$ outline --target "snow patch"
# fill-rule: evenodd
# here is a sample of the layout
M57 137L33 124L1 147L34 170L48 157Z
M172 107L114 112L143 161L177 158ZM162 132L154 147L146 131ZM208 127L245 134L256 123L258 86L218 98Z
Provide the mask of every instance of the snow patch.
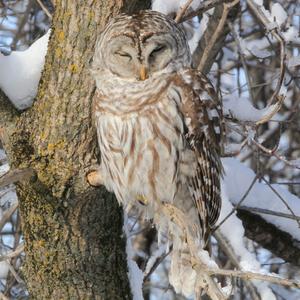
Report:
M274 21L276 21L279 26L286 22L288 16L286 12L283 7L282 7L280 3L276 3L271 6L271 15Z
M223 206L226 208L226 197L235 205L239 202L249 187L255 177L255 172L234 158L223 158L222 161L225 171L225 176L222 183L225 188L226 186L226 195ZM277 212L285 213L290 215L291 213L287 207L268 185L260 182L256 182L242 204L245 206L257 208L266 209ZM300 241L300 231L297 223L295 220L276 216L257 213L268 222L273 224L280 229L292 235L294 239ZM276 184L271 185L281 197L285 200L296 216L300 216L300 199L287 190ZM231 226L231 233L234 229L234 226ZM220 227L226 226L227 221ZM220 220L223 219L221 215Z
M128 217L127 217L124 212L124 223L123 230L126 236L126 248L127 258L128 274L131 290L133 296L133 300L143 300L143 290L142 292L144 274L143 273L139 268L135 261L133 260L134 252L129 234L128 227L127 228L128 221Z
M249 99L243 97L239 98L233 97L231 94L231 97L225 97L223 102L224 106L224 112L225 114L233 117L241 121L248 121L257 122L267 116L275 109L275 105L270 105L270 106L262 109L258 109L253 106ZM284 91L282 91L282 95L284 95Z
M253 254L247 249L244 243L244 229L241 221L234 213L224 222L220 228L221 233L223 234L230 244L233 249L234 253L239 257L240 266L243 271L251 271L255 272L264 273L264 270L262 269L260 264ZM222 207L220 216L218 222L222 221L232 210L234 206L230 203L231 199L232 187L227 184L226 179L228 175L226 172L226 176L222 184ZM268 284L263 282L253 281L253 283L256 287L260 295L262 300L276 300L276 297L268 286ZM236 181L235 188L237 188L239 184ZM241 175L238 173L237 177Z
M47 51L48 42L50 34L50 30L42 37L36 41L25 51L13 51L8 57L0 53L0 87L17 109L22 110L30 107L37 93L38 85L45 60L45 56Z

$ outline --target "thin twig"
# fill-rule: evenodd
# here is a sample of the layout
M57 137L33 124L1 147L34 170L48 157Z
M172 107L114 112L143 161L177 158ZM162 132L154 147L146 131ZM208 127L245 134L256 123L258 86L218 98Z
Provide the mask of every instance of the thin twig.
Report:
M12 215L16 210L18 206L18 203L14 203L13 205L9 207L10 208L6 210L3 214L1 219L0 220L0 230L1 232L4 226L8 221Z
M300 169L300 167L298 165L294 164L286 159L282 156L277 153L276 150L270 149L267 148L260 143L255 140L256 139L251 139L251 143L252 142L265 153L271 156L273 156L277 158L279 160L283 162L287 165L294 168L299 169Z
M42 2L41 0L36 0L42 9L48 17L51 21L52 20L52 16L48 9L47 8Z
M172 247L170 247L169 251L165 253L156 259L155 263L153 265L149 271L144 277L143 281L144 283L149 279L152 274L162 262L171 252L172 251Z
M187 0L187 1L184 5L177 13L175 20L176 23L179 23L185 14L187 10L193 1L194 0Z
M300 221L300 216L288 214L280 212L270 210L266 209L258 208L254 207L240 206L239 209L251 212L254 212L264 214L272 215L284 218L286 218Z
M258 173L253 179L250 185L240 200L237 204L228 215L226 215L222 221L214 228L213 227L212 233L213 233L218 229L219 229L222 224L235 212L240 205L246 198L250 192L256 182L259 177Z
M9 262L7 262L8 264L9 271L10 271L18 283L24 283L23 279L20 277L13 267Z
M269 31L273 36L279 43L280 47L280 71L279 78L276 85L274 92L268 102L268 107L273 106L269 114L265 116L255 123L258 125L265 123L271 119L280 109L284 100L285 96L281 95L280 94L285 72L285 61L286 57L285 50L285 42L277 27L270 29ZM247 4L252 12L257 18L260 22L265 28L267 31L270 22L258 5L252 0L247 0Z
M263 176L261 178L275 194L283 203L286 207L291 213L295 218L295 219L298 224L299 229L300 227L300 222L297 218L297 217L289 205L286 201L278 192Z
M180 23L181 23L193 18L193 17L201 15L208 10L224 2L226 0L209 0L201 3L198 7L198 9L188 14L182 18L179 22Z
M240 278L246 280L258 280L270 282L276 284L285 286L293 288L300 288L300 282L298 281L282 278L277 276L267 275L255 272L245 271L232 270L216 269L210 269L212 270L207 270L208 273L212 275L220 275Z
M24 251L24 244L22 243L20 244L19 244L15 250L8 253L6 255L0 256L0 261L3 261L8 260L17 256Z
M228 22L228 25L231 31L237 46L238 50L241 60L244 71L246 78L247 83L250 97L251 101L251 103L254 103L254 97L252 88L253 88L250 77L248 69L246 62L245 55L243 52L242 47L240 42L240 38L239 38L235 29L231 22ZM239 75L238 78L240 77Z
M239 260L232 247L228 242L226 238L224 237L220 231L221 230L218 230L214 232L214 236L218 242L218 244L236 268L237 267L240 271L241 269ZM251 299L256 300L260 300L260 298L255 287L252 282L246 280L245 284L249 291L251 295Z

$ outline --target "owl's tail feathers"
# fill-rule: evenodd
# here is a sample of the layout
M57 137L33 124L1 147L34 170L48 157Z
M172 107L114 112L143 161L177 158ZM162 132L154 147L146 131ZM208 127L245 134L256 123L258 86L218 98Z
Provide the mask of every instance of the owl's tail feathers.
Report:
M196 299L199 299L202 292L206 292L212 300L226 300L228 297L212 276L212 270L219 269L217 265L210 257L208 252L203 249L204 245L201 239L195 238L191 225L183 212L172 204L168 203L164 203L162 210L163 212L176 227L171 231L173 243L173 250L171 256L171 266L169 276L170 283L174 288L177 293L180 293L187 297L189 297L194 294Z
M200 299L201 295L205 293L209 295L212 300L223 300L228 299L229 295L224 292L220 286L211 276L207 270L217 269L218 267L216 263L210 258L208 252L204 250L199 250L196 258L189 251L189 247L186 243L183 250L176 249L176 245L173 249L171 256L171 263L169 275L169 280L175 291L177 293L181 294L186 297L190 297L194 295L194 299Z
M169 276L169 282L173 287L176 293L184 295L186 297L190 297L194 294L195 290L196 281L197 275L196 271L192 267L190 260L190 254L179 250L173 249L171 256L171 262Z

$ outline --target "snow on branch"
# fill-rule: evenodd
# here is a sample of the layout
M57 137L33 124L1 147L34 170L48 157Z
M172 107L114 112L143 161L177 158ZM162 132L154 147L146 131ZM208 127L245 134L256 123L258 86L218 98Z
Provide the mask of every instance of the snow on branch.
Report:
M234 158L223 158L222 160L225 171L225 176L223 180L223 183L226 188L228 198L234 206L239 205L237 206L243 205L249 208L259 208L280 213L290 214L300 217L300 199L287 190L276 184L267 184L264 182L259 182L256 180L253 182L256 177L255 173L249 168ZM295 240L300 241L300 234L299 225L296 218L286 218L275 215L256 212L265 220L293 236ZM243 197L251 185L251 189L241 203L240 201Z

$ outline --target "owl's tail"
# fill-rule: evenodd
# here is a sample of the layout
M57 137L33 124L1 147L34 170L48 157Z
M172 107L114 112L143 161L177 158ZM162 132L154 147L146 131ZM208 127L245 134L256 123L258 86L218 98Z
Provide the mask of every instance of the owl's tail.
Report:
M179 250L177 245L173 245L173 250L171 253L171 262L169 276L169 282L173 287L176 293L184 295L186 297L190 297L194 294L196 286L197 273L193 268L191 262L191 256L187 245L181 245Z

